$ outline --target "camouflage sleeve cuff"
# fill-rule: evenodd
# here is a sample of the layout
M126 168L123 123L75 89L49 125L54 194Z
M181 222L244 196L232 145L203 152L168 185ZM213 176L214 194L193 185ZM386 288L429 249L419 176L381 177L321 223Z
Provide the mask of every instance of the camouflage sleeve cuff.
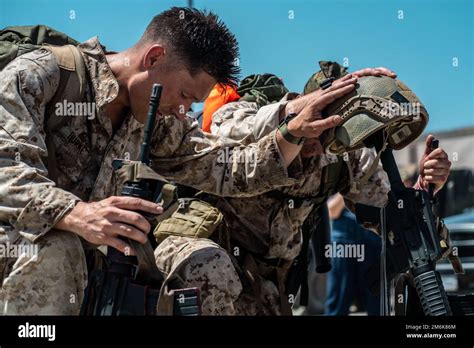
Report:
M22 236L33 242L53 228L65 215L73 209L77 202L82 200L73 194L56 187L50 187L31 199L25 207L21 211L16 222L11 224L19 230Z
M275 103L264 106L258 110L254 118L255 122L253 128L254 139L260 139L267 134L268 134L273 130L277 128L280 122L280 113L288 102L283 102Z
M283 156L278 146L276 138L276 129L271 134L274 151L278 154L278 161L279 166L277 167L282 169L282 172L281 172L288 181L288 185L296 183L298 178L303 174L303 168L302 161L300 155L295 158L288 168L284 164Z
M277 128L280 122L280 112L284 109L286 105L289 101L285 101L276 103L265 106L259 109L256 119L257 121L254 130L255 139L259 139L265 135L264 127L270 128L270 127L274 130ZM301 158L299 154L293 161L287 169L285 167L285 172L287 177L296 179L300 177L303 172L303 167ZM281 159L283 159L282 155L276 142L276 138L274 133L274 141L276 145L277 150ZM258 125L259 121L257 120L263 120L263 125L261 126Z

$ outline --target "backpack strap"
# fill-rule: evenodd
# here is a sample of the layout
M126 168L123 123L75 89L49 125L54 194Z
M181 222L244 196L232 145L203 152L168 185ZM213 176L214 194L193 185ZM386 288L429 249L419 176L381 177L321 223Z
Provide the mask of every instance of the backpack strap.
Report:
M157 286L158 284L162 284L164 280L164 276L158 268L155 259L154 255L154 251L149 240L144 245L134 240L130 239L128 240L135 251L138 262L137 273L135 279L141 284Z
M52 52L56 59L60 70L60 79L58 89L51 100L46 107L45 116L45 123L46 143L48 152L47 165L50 179L56 182L58 177L56 156L52 136L53 131L59 128L66 122L66 116L57 115L55 111L57 103L62 103L65 99L69 102L79 102L83 99L86 83L86 70L84 62L78 48L72 45L58 46L45 45L44 47Z

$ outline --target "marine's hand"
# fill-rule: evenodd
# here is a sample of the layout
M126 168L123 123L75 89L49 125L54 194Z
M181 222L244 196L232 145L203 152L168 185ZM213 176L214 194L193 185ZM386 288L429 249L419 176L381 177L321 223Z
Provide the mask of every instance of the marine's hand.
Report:
M332 115L323 119L322 110L331 103L340 97L348 93L354 89L357 79L349 75L335 81L332 86L324 90L318 90L299 99L305 98L306 102L304 106L288 124L288 130L290 134L296 137L315 138L319 137L323 131L337 126L342 120L340 116L336 115Z
M355 75L356 77L373 76L385 76L393 78L397 77L396 73L386 68L382 67L377 67L379 68L368 68L362 69L352 73L352 75Z
M107 245L115 248L127 254L133 255L134 251L126 242L118 238L120 236L135 240L143 244L147 241L147 235L150 231L151 227L149 223L138 211L154 214L162 214L162 206L139 198L118 196L114 196L100 201L87 203L83 202L79 202L70 213L65 216L55 227L59 229L69 231L77 234L91 243L99 245Z
M435 184L435 193L443 187L447 180L450 172L451 162L449 161L447 153L442 148L438 148L432 151L430 145L434 138L431 134L426 138L425 151L420 161L419 168L420 174L419 179L417 184L423 189L427 189L430 183Z

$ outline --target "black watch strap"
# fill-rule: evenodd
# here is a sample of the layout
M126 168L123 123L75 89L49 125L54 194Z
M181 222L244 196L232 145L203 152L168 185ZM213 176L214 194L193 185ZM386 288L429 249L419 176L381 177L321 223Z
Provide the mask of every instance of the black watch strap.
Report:
M292 114L287 115L281 122L278 128L279 129L281 134L285 140L293 144L299 145L303 143L305 141L305 137L296 137L291 134L288 130L288 124L290 120L296 116L296 114L294 113L290 113Z

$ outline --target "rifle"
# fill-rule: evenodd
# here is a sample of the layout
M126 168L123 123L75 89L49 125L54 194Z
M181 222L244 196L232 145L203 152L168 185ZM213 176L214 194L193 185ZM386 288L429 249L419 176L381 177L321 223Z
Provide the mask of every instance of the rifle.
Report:
M367 222L379 224L381 228L382 246L380 283L382 303L382 315L387 315L389 311L389 303L386 299L387 295L388 281L398 274L407 272L413 278L417 296L420 302L424 315L436 316L452 314L449 301L440 276L435 267L436 262L442 257L444 251L442 247L433 212L433 187L430 192L404 187L391 148L383 149L383 134L381 133L373 137L365 144L369 147L374 145L378 152L383 151L380 158L384 169L388 176L392 190L388 194L388 204L381 209L361 204L356 204L356 215L359 223Z
M163 293L164 278L156 265L153 251L157 244L152 233L148 233L148 241L143 245L135 241L123 238L136 250L137 257L128 255L108 246L106 269L99 269L92 271L81 308L81 315L113 316L124 315L156 315L165 313L158 313L158 302ZM135 197L156 202L161 202L165 180L155 173L148 167L151 138L154 127L162 90L160 85L154 84L152 89L147 120L144 131L144 138L141 146L139 162L129 162L122 160L114 160L112 164L116 171L126 167L132 175L123 186L121 195ZM200 314L199 297L199 292L197 288L171 290L173 315L196 315ZM147 219L152 220L153 216L143 214Z

